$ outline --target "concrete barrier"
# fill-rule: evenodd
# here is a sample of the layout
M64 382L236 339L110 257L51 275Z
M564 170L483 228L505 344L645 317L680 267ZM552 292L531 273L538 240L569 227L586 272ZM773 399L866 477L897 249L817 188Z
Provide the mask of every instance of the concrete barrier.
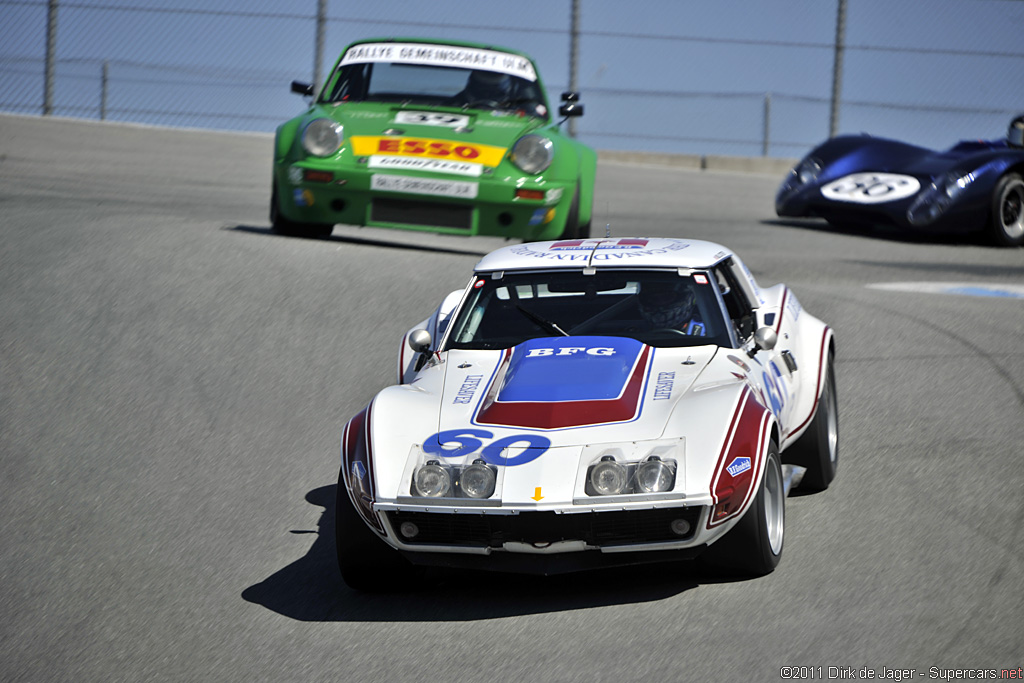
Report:
M702 170L755 173L775 175L784 175L797 163L799 159L764 157L740 157L720 155L702 155L664 154L641 152L598 150L598 159L615 162L658 165L695 170Z

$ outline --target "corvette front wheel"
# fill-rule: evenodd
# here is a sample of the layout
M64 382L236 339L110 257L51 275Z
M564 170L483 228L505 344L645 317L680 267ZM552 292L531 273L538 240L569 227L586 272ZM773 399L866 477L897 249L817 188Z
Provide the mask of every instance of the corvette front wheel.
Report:
M365 592L394 592L407 590L415 586L424 573L422 569L413 565L377 536L361 518L350 500L343 476L339 475L335 516L336 549L339 568L344 582L352 589Z
M1001 178L996 185L992 197L990 224L990 236L996 244L1003 246L1019 246L1024 245L1024 180L1020 174L1010 173Z
M753 503L734 528L721 539L709 547L699 559L702 566L709 573L756 577L772 573L781 559L784 542L785 520L785 492L777 445L771 442L761 483Z
M839 442L838 410L833 363L833 356L830 352L828 357L824 384L813 420L803 435L786 451L787 461L806 468L799 487L801 491L818 492L826 489L835 477L838 465L839 453Z

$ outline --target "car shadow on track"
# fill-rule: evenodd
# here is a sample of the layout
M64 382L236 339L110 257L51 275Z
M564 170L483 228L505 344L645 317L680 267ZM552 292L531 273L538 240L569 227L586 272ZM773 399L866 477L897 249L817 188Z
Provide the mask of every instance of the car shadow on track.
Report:
M934 234L891 226L860 224L853 223L844 225L834 224L818 219L763 219L759 221L761 225L798 229L886 241L916 244L928 244L958 246L971 245L991 246L982 240L978 234Z
M316 538L306 555L242 592L243 599L295 620L316 622L447 621L470 621L583 609L610 605L642 603L668 598L709 582L688 565L643 565L548 577L479 572L446 571L428 575L421 585L393 594L365 594L351 590L342 582L336 563L334 531L336 484L311 490L305 498L309 503L323 508L317 531L291 531L314 534Z
M404 250L484 257L491 249L478 250L455 248L442 245L419 244L412 242L403 242L369 238L354 237L346 235L333 234L325 237L291 237L280 235L268 227L244 225L229 225L222 228L225 230L286 239L339 243ZM468 239L456 235L457 239Z

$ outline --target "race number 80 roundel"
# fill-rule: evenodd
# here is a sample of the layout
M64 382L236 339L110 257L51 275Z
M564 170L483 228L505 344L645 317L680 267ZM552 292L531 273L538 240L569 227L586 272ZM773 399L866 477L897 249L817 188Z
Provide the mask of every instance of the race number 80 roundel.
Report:
M863 204L875 204L900 200L913 195L920 189L920 182L912 176L884 173L867 172L848 175L822 187L821 192L824 197L831 200Z

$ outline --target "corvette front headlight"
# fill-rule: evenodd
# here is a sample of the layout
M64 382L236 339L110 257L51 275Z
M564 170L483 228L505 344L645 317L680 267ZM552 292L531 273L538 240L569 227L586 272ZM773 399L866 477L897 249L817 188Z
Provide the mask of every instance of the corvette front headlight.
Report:
M593 467L589 476L589 483L595 494L600 495L612 495L619 494L626 490L629 478L627 469L616 461L614 457L610 455L602 456L601 462Z
M302 135L302 146L311 155L321 157L328 157L334 154L341 146L343 139L343 127L338 123L332 120L324 118L319 118L310 122L305 128Z
M585 446L580 466L585 469L584 479L578 487L574 500L577 504L600 497L621 496L648 496L652 494L669 495L676 487L683 450L683 438L642 442Z
M472 444L460 446L469 452L461 453L456 449L441 449L442 457L438 458L436 453L428 453L419 445L414 444L410 449L403 478L406 483L403 487L408 493L400 492L398 499L416 504L500 507L504 468L488 463Z
M647 493L667 491L671 489L675 478L675 468L668 463L662 461L660 457L653 455L637 467L636 476L636 490Z
M496 482L496 471L481 459L477 459L470 465L462 470L457 481L457 486L462 493L471 498L478 499L488 498L494 493Z
M451 475L449 469L443 466L436 460L432 460L416 470L413 483L417 494L424 497L434 498L448 495L451 488Z
M528 134L519 139L514 145L510 157L511 161L524 172L531 174L538 174L547 169L553 161L554 151L554 145L550 139L536 134Z

